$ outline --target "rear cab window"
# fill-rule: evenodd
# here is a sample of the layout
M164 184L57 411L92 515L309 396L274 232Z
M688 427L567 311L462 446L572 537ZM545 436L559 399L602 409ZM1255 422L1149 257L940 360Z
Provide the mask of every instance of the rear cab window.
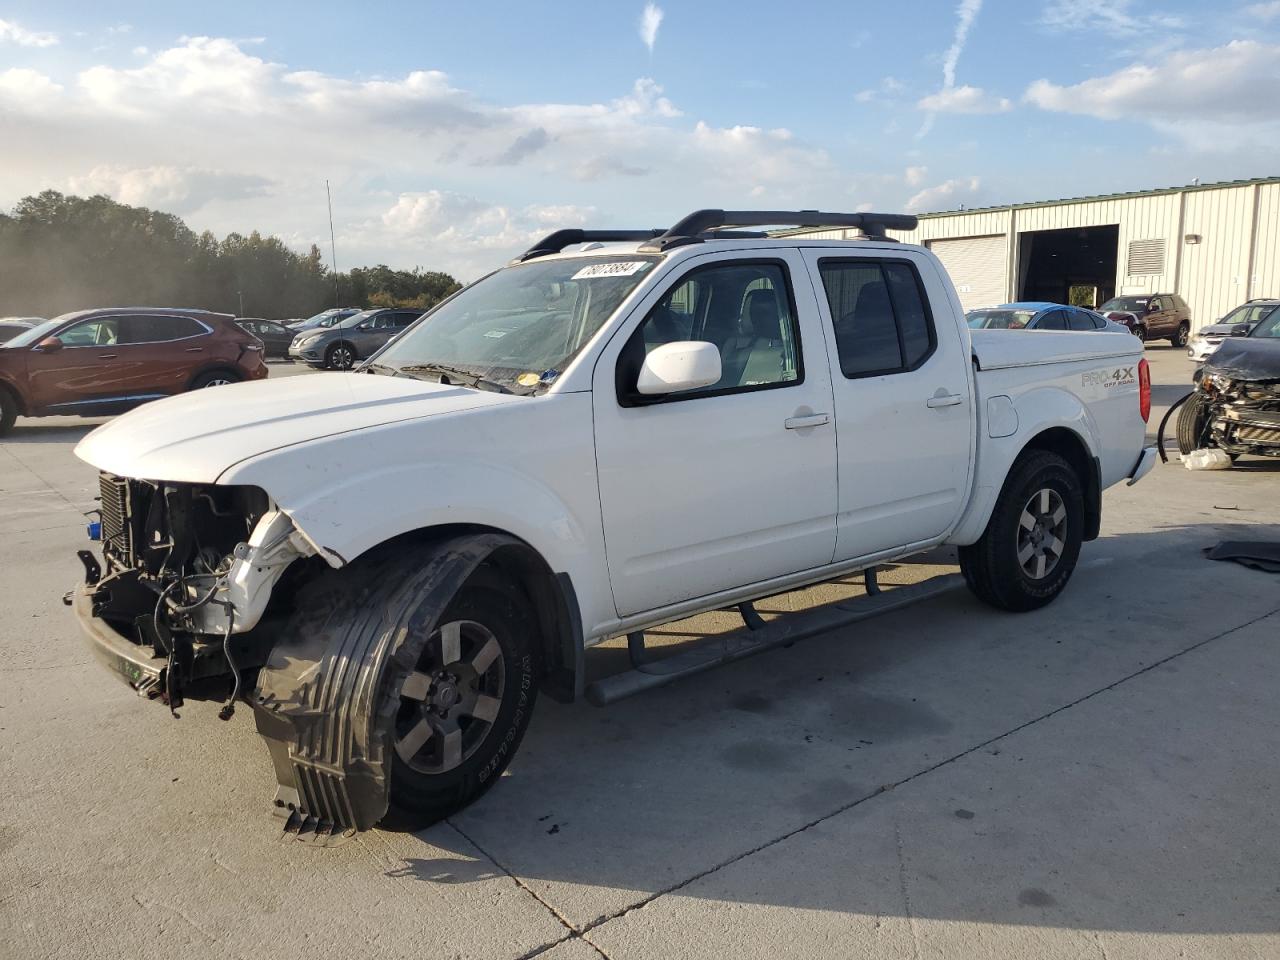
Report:
M819 270L830 311L841 373L848 379L910 371L922 365L936 349L936 333L921 280L914 265L907 260L858 258L820 258Z

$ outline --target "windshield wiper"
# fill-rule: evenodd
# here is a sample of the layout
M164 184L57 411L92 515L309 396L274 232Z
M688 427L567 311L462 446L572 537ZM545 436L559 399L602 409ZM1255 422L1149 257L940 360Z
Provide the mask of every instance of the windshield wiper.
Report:
M397 369L399 373L410 375L421 374L437 374L441 383L467 386L472 388L510 394L525 394L497 381L485 378L472 372L436 363L406 365Z

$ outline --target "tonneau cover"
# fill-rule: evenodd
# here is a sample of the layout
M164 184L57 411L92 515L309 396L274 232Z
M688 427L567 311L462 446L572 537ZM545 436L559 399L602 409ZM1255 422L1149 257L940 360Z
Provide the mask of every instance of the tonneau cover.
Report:
M982 371L1048 364L1094 361L1141 356L1144 344L1131 334L1114 331L1083 332L1070 331L1002 330L970 330L973 355Z

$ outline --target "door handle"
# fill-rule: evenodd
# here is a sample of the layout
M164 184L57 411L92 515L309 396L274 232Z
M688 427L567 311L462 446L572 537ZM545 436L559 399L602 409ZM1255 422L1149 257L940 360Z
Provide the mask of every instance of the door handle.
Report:
M830 419L829 414L824 413L791 417L784 420L784 428L790 430L814 427L827 424Z
M186 348L184 352L191 353L196 353L203 352L203 347L193 347L191 348Z
M98 359L104 359L102 360L111 359L116 359L118 355L114 354L105 354L103 355L98 355Z
M945 394L943 395L936 395L930 398L926 401L926 405L930 408L941 408L962 404L964 397L958 394Z

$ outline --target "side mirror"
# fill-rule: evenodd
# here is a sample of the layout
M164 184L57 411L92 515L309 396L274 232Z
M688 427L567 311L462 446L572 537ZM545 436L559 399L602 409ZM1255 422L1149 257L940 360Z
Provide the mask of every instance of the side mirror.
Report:
M40 341L35 345L34 349L39 352L55 352L62 349L64 345L62 341L56 336L50 336Z
M638 376L636 388L639 394L652 396L696 389L716 384L723 377L720 351L713 343L702 341L678 341L658 346L646 356Z
M1146 304L1145 311L1146 313L1150 313L1157 312L1157 304L1150 302Z
M1232 326L1229 336L1234 337L1247 337L1251 329L1251 325L1244 323L1239 323Z

